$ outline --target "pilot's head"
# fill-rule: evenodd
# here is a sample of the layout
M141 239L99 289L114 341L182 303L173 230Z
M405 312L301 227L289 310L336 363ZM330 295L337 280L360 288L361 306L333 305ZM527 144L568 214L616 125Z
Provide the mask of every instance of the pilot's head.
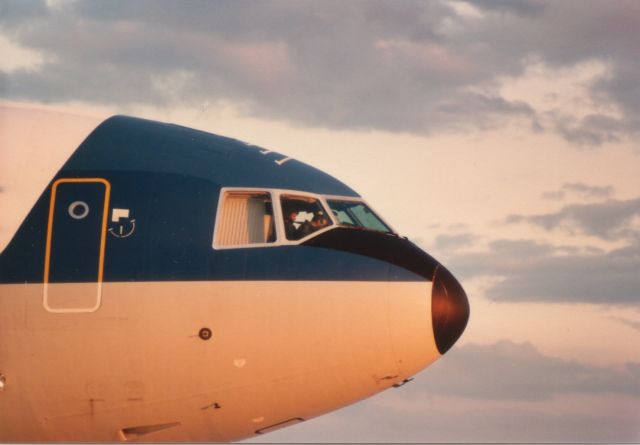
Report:
M318 215L318 216L314 218L311 222L311 223L314 228L321 228L327 226L329 223L327 219L322 215Z

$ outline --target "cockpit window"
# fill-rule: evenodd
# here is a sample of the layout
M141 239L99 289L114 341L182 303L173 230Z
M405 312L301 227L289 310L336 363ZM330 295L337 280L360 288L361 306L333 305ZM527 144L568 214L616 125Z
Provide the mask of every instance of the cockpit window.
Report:
M276 241L276 235L271 194L264 192L225 192L222 199L215 239L216 246L235 246L255 244L272 243Z
M331 221L319 200L315 198L290 195L281 195L281 205L283 213L283 218L285 226L285 232L287 239L293 241L301 239L310 234L330 225Z
M367 205L362 202L356 201L348 201L329 199L327 203L338 220L340 225L352 226L389 233L393 231L379 218L375 214Z

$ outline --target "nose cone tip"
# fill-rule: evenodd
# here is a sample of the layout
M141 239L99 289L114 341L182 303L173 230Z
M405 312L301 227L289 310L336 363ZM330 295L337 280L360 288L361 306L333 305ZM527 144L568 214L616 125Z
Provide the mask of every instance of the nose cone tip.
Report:
M439 265L436 269L435 275L433 280L432 297L432 315L433 329L436 345L441 355L449 350L462 334L468 322L470 312L469 303L465 291L453 275L443 266Z

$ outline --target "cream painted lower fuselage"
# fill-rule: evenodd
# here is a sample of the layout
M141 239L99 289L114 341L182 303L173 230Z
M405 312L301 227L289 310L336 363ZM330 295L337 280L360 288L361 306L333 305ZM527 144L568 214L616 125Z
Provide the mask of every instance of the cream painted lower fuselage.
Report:
M400 383L440 356L433 339L430 307L431 283L337 282L188 282L104 283L101 309L91 313L51 313L43 307L43 285L0 285L0 371L5 377L5 387L0 393L0 437L4 441L112 441L136 439L154 441L233 441L305 420L369 396ZM211 330L211 338L203 339L199 334L203 328Z

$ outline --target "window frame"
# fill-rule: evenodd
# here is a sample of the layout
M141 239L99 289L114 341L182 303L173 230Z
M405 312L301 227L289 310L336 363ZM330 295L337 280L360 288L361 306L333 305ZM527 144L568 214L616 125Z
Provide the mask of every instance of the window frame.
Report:
M337 195L322 195L323 203L329 211L331 217L338 227L350 227L339 222L328 203L329 200L333 200L353 202L361 203L368 207L381 222L390 229L390 232L385 232L358 226L356 229L373 231L387 234L398 235L398 233L394 227L388 223L385 219L381 217L379 212L367 202L363 199L359 197L348 197Z
M253 187L222 187L218 196L218 202L216 210L213 232L213 237L211 245L214 250L221 250L255 248L276 247L290 245L298 245L329 230L333 229L340 226L327 203L324 195L296 190ZM217 245L217 238L225 196L228 193L263 193L270 194L274 219L276 240L272 242L241 244L233 245ZM321 204L325 212L330 218L331 224L308 235L298 240L290 240L286 238L284 219L282 212L281 199L282 194L294 197L312 198L318 200ZM337 199L346 199L346 197L334 197ZM363 201L356 197L355 201Z
M275 206L273 193L269 189L257 188L224 187L220 190L215 218L212 243L211 244L215 250L221 250L273 246L277 244L279 239L278 223L277 218L278 218ZM268 194L271 199L271 205L273 213L276 240L272 242L252 243L225 245L219 245L217 242L222 212L224 203L228 194L243 194L241 193L252 194Z
M294 192L282 190L279 190L278 197L278 203L280 208L280 215L282 219L282 232L284 239L288 242L285 244L298 244L302 241L310 239L339 225L328 204L323 198L323 196L311 193L298 192ZM306 236L301 238L298 240L291 240L287 237L286 226L284 219L284 215L282 211L282 201L283 197L289 199L294 198L312 199L318 201L329 221L329 225L314 231Z

